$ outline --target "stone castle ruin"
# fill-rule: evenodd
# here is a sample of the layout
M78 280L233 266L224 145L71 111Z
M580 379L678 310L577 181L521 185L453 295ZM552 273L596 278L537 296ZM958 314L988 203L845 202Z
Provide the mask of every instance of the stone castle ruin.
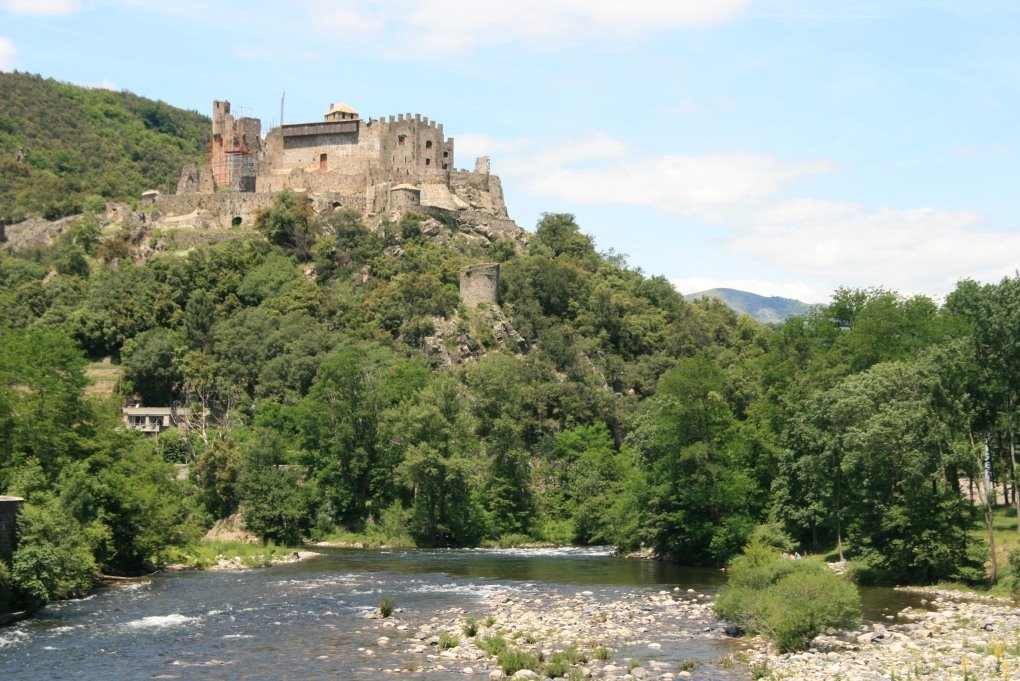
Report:
M454 139L445 136L443 125L415 113L365 119L349 104L333 104L320 121L288 124L272 128L263 139L260 119L248 117L234 118L228 101L213 102L212 141L206 165L187 165L182 171L175 195L156 197L155 207L166 222L195 223L206 228L250 225L256 211L270 203L274 194L285 189L309 194L318 210L352 208L366 215L386 215L408 209L434 209L456 213L462 223L483 225L498 234L509 235L521 232L508 216L500 180L489 172L489 158L477 158L473 171L455 168Z
M498 304L500 264L496 263L483 263L466 267L461 273L459 286L461 302L470 308L475 307L479 304Z

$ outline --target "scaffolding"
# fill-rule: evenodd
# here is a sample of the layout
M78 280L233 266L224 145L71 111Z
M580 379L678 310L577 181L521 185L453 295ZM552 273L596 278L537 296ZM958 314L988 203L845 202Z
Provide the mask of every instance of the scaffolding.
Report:
M236 150L226 152L226 176L225 191L242 192L254 192L256 180L256 165L251 153L244 151Z

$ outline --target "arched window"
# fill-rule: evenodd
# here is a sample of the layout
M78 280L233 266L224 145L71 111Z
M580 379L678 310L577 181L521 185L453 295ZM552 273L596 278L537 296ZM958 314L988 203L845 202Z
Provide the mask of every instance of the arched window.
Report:
M234 227L238 227L242 225L242 217L240 216L234 216L231 221L231 226Z
M425 149L430 149L433 147L433 143L430 139L429 141L426 141Z

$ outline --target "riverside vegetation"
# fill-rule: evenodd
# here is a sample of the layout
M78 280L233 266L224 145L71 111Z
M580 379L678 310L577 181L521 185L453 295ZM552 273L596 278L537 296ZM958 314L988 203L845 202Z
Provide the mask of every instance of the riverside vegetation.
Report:
M873 583L953 581L1009 589L995 502L1020 507L1014 442L1020 371L1020 277L989 285L962 280L944 304L883 290L837 290L829 305L775 326L761 326L714 301L685 301L663 277L649 277L615 253L600 253L569 214L545 215L523 251L507 240L473 246L427 236L420 227L428 216L412 212L371 231L351 212L315 215L302 197L285 193L258 219L258 232L238 231L230 240L134 259L149 236L140 224L105 222L102 196L50 245L0 255L0 490L26 497L16 555L0 567L0 610L84 593L96 572L137 574L191 547L214 521L241 512L248 529L263 540L286 544L361 536L428 547L543 542L648 547L661 558L703 565L725 565L769 522L799 550L849 558L855 579ZM457 276L463 266L483 259L502 262L502 309L530 347L519 355L502 348L479 312L458 303ZM185 403L199 416L191 429L150 439L117 429L119 404L131 395L150 405ZM423 351L423 341L450 319L479 345L474 361L439 371ZM112 399L90 393L86 368L100 360L118 366L123 375ZM175 478L173 463L191 466L186 479ZM778 615L765 613L764 625L779 632ZM777 572L767 582L782 593L783 580Z

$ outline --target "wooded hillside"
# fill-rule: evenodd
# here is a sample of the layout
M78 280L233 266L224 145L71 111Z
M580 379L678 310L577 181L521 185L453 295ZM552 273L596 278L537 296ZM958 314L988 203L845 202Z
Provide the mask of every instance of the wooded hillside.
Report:
M183 163L201 160L209 140L210 120L206 116L126 92L86 88L25 73L0 73L0 217L10 223L38 215L53 219L82 212L89 197L125 201L136 200L145 189L174 190Z

